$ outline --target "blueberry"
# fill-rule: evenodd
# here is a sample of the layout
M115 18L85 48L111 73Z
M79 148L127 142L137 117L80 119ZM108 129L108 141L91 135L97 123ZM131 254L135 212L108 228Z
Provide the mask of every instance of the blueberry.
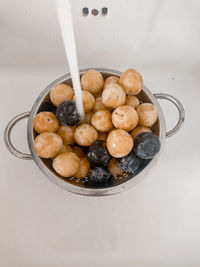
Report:
M55 115L56 111L56 107L51 103L53 102L47 101L46 101L42 103L37 112L38 113L45 111L53 112Z
M117 163L120 168L127 172L135 174L133 173L135 173L142 167L143 161L142 159L137 157L134 152L133 149L128 155L122 158L117 158Z
M91 167L90 171L88 175L88 176L94 184L101 184L108 183L110 180L110 172L108 167L98 167L96 166L94 167L95 166Z
M100 140L93 142L92 144L89 148L88 159L91 164L98 166L103 166L107 165L111 158L111 156L108 151L106 147L106 143L104 141Z
M134 149L135 153L139 158L144 159L150 159L154 157L160 150L160 145L161 147L160 141L158 137L152 133L147 132L143 132L145 133L142 133L137 136L136 137L134 141Z
M76 105L73 101L68 100L63 102L57 107L56 114L56 115L60 123L60 124L65 125L76 125L80 120L80 115L79 115L77 110Z

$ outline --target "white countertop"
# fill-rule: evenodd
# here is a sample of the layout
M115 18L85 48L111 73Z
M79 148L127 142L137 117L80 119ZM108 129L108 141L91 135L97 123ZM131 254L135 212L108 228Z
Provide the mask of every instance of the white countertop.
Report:
M13 44L18 44L19 54L15 53L15 58L9 57L12 45L6 51L6 43L4 38L2 54L3 60L0 64L0 130L0 158L1 162L0 189L0 266L11 267L61 267L65 266L76 267L83 266L148 267L195 267L200 266L200 136L200 116L199 107L200 91L199 87L200 83L199 69L200 63L199 46L185 42L184 45L191 57L187 54L185 61L181 61L185 50L178 51L180 45L175 46L174 55L179 52L174 61L170 53L159 60L151 61L155 54L145 64L145 55L141 64L137 58L136 65L143 75L146 86L154 93L161 92L172 94L183 103L186 113L186 120L182 129L174 136L166 140L165 147L160 159L150 175L130 190L117 195L99 198L79 196L66 192L50 182L41 172L33 161L24 161L14 157L6 149L3 142L3 131L6 124L14 115L30 110L39 93L52 81L66 72L63 62L59 65L59 59L55 64L49 59L53 49L45 51L42 42L35 46L33 50L28 51L24 46L25 54L23 58L23 49L20 45L25 38L19 34L11 37ZM81 67L95 66L113 68L117 61L118 69L124 69L128 67L135 67L134 62L130 66L131 60L130 55L118 54L118 60L112 59L112 51L107 52L100 62L91 57L86 61L88 51L81 55ZM26 140L26 120L18 124L13 132L13 141L20 150L28 152ZM162 100L162 105L166 118L168 129L176 123L177 117L176 108ZM61 43L59 43L58 58L63 54ZM19 12L12 7L11 11L12 18ZM195 1L191 1L191 10L195 13ZM11 7L3 0L6 13ZM159 50L159 57L169 49ZM3 34L8 37L5 33L6 29L12 30L12 26L4 28ZM199 41L195 34L194 27L194 41ZM40 59L44 50L44 62ZM110 52L112 63L107 59ZM195 16L193 27L198 20ZM2 19L6 18L2 12ZM92 49L92 53L99 53ZM105 51L101 50L101 57Z

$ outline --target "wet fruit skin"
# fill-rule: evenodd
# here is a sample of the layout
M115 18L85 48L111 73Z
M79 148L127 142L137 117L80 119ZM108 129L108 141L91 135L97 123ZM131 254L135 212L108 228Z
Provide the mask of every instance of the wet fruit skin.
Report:
M120 78L119 83L123 88L125 91L127 95L137 95L142 89L143 84L143 80L141 74L134 69L128 69L124 72L123 72Z
M42 158L52 158L58 155L59 152L63 146L63 142L61 137L57 134L52 132L45 132L40 134L35 138L34 143L34 149L38 156L39 156Z
M111 113L107 110L100 110L96 112L95 112L91 120L91 123L95 128L97 130L100 132L106 132L110 130L113 126L113 124L111 118Z
M58 130L57 133L59 135L60 135L63 141L63 143L66 145L75 143L74 142L74 133L76 129L76 127L74 126L65 126L61 125Z
M59 126L59 122L54 113L45 111L38 113L34 118L33 122L33 126L36 131L36 132L40 133L45 132L56 132L58 130Z
M151 159L156 156L156 155L160 150L161 145L158 137L152 133L146 132L142 133L139 133L141 134L137 135L134 141L134 149L135 153L139 158L144 159Z
M110 181L110 172L108 167L102 167L94 166L96 167L91 167L90 171L89 172L88 176L94 184L102 184L106 183Z
M126 95L123 89L120 85L116 84L109 84L104 90L102 94L102 101L105 106L112 108L117 108L119 106L124 104L126 99Z
M69 86L65 84L57 84L51 89L50 94L50 98L52 103L57 107L64 101L68 100L72 100L74 95L74 93L73 89Z
M144 103L140 105L136 108L136 110L138 114L138 124L142 126L151 127L156 121L158 117L158 112L156 108L153 104L149 103Z
M101 73L95 70L89 70L82 75L81 80L81 85L83 90L86 90L93 94L97 94L98 93L102 90L104 81Z
M133 143L133 139L130 134L125 131L121 129L117 129L115 130L111 130L111 132L109 134L106 142L107 148L109 152L113 157L120 158L125 156L129 154L133 147L134 141Z
M58 106L58 107L56 111L56 116L60 123L61 124L65 126L66 125L73 126L71 125L76 125L80 120L80 115L79 115L77 110L76 105L73 101L68 100L63 102Z
M88 124L81 124L81 125L77 127L75 132L74 134L75 142L81 146L89 146L95 141L96 141L98 134L95 128L92 126Z
M135 109L131 106L123 105L124 106L120 106L113 111L112 116L112 122L115 127L121 129L128 131L129 131L135 128L138 122L138 115Z
M52 165L55 171L59 174L64 177L70 177L74 175L78 170L80 166L80 160L76 154L72 152L66 152L64 153L63 153L54 158L53 161Z
M100 140L97 141L96 141L89 147L88 158L89 162L94 165L99 166L106 166L110 160L111 158L111 156L108 151L106 147L106 143L104 141Z
M142 163L142 159L137 157L134 152L133 149L128 155L122 158L118 158L117 161L118 166L125 171L130 173L134 173L133 174L141 167Z

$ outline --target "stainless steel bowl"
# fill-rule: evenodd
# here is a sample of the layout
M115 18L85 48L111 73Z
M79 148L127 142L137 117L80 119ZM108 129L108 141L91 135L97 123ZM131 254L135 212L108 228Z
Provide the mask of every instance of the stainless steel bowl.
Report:
M43 102L49 99L49 92L53 86L59 83L64 83L70 85L72 85L70 74L66 74L48 85L40 94L34 104L30 112L25 112L14 117L6 126L4 136L5 143L9 151L14 155L19 158L28 160L32 158L41 170L48 178L49 180L66 190L78 194L90 196L99 196L115 194L128 189L143 179L152 169L157 162L164 146L166 137L171 136L176 133L183 124L185 115L182 104L173 96L166 94L153 94L144 84L142 92L139 94L139 98L145 102L150 102L154 104L158 111L158 119L153 128L153 130L159 138L161 143L161 149L159 153L140 173L133 177L131 174L124 174L117 177L113 177L112 181L112 186L104 188L100 188L86 187L81 179L69 178L64 178L60 176L52 169L50 160L41 159L35 152L33 147L35 132L33 129L33 120L38 111L39 108ZM19 121L28 117L27 136L29 148L31 153L30 154L26 154L19 151L13 146L10 136L13 126ZM179 114L179 119L175 127L167 133L166 128L165 119L161 108L157 100L158 99L165 99L174 103L178 110ZM105 78L111 75L121 76L121 72L115 70L96 68L96 70L100 71ZM80 75L81 75L89 69L80 70Z

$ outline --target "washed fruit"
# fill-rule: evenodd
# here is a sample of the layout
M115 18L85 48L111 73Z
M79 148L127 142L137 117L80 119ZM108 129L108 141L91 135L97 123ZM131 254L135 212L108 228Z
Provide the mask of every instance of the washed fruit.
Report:
M62 139L58 134L51 132L45 132L40 134L35 138L34 143L34 149L38 156L39 156L42 158L53 158L56 156L57 156L63 145Z
M59 127L59 122L55 115L51 112L48 112L44 111L39 113L34 117L33 124L33 128L34 128L36 132L40 133L45 132L56 132Z
M59 135L60 135L63 141L63 143L66 145L75 143L74 142L74 133L76 129L76 127L74 126L65 126L61 125L58 130L57 133Z
M88 124L83 124L79 126L78 126L75 131L74 136L76 143L82 146L89 146L95 141L96 141L98 134L95 128L92 126Z
M144 159L150 159L154 157L160 150L161 145L158 137L152 133L146 132L142 133L139 133L141 134L137 135L134 141L134 149L135 153L139 158Z
M88 175L88 176L91 180L93 182L96 184L102 184L106 183L110 181L110 172L108 167L100 167L96 166L94 167L95 166L91 167L90 171Z
M93 95L89 92L85 90L82 90L82 96L84 111L86 112L90 112L93 108L95 104L95 99ZM74 96L73 101L75 101L75 97Z
M102 141L103 140L97 140L99 141L95 141L89 148L88 157L89 162L94 165L99 166L103 166L107 165L111 158L111 156L108 151L106 147L106 142Z
M65 126L66 125L73 126L71 125L76 125L80 120L80 115L79 115L77 110L76 105L73 101L68 100L63 102L62 102L58 107L56 111L56 116L61 124Z
M158 117L158 113L156 108L153 104L149 103L144 103L140 105L139 105L136 110L138 114L139 119L138 121L139 125L143 126L150 127L155 123Z
M142 89L143 84L143 80L141 74L135 70L133 69L128 69L124 72L123 72L120 78L119 83L123 88L125 91L127 95L137 95Z
M127 156L120 158L117 159L117 163L121 169L122 169L127 172L132 173L134 173L141 167L142 163L142 159L137 157L134 152L135 151L131 151Z
M67 178L73 176L78 170L80 166L80 160L76 154L72 152L67 152L63 153L54 158L53 161L52 165L55 171L60 175Z
M69 86L65 84L57 84L51 89L50 94L50 98L52 103L57 107L63 102L67 100L72 100L74 95L74 93L73 89Z
M129 154L133 147L133 139L130 134L125 131L121 129L115 129L117 130L112 130L109 134L106 142L107 148L109 152L113 157L120 158L125 156Z
M103 78L102 74L98 71L94 70L89 70L82 75L81 80L81 85L83 90L86 90L93 94L97 94L98 93L102 90L104 81Z
M109 84L104 90L102 94L102 101L105 106L113 108L117 108L119 106L124 104L126 99L126 95L123 89L120 85L116 84Z
M100 110L96 112L95 112L91 120L91 124L100 132L106 132L110 130L113 126L113 124L111 118L111 113L107 110Z
M120 106L113 111L112 116L112 121L115 127L121 129L128 131L133 130L131 129L135 128L138 122L138 115L136 111L133 107L124 105L122 106Z

